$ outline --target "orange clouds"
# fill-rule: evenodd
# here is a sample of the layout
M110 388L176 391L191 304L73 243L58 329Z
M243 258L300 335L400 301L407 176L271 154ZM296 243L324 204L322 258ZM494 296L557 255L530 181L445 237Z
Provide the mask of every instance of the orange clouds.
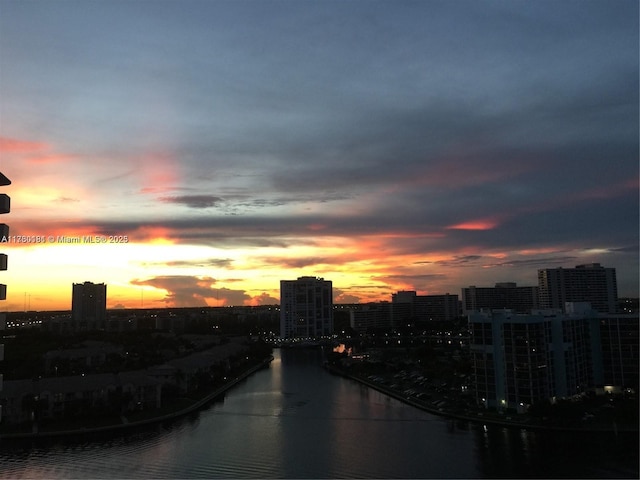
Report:
M130 284L140 286L149 286L166 291L164 302L167 306L177 307L210 306L241 305L252 300L243 290L234 290L218 286L216 279L206 276L165 275L155 277L145 280L132 280Z
M279 304L280 302L279 298L276 298L270 295L265 292L260 293L262 294L252 297L248 304L252 306L267 305Z
M490 230L496 228L498 225L498 221L494 220L490 220L479 220L464 222L454 225L448 226L447 229L464 230Z
M558 252L558 248L557 245L552 247L544 247L524 249L519 250L515 253L525 256L546 255L552 254ZM504 254L499 258L504 258L508 255Z
M156 243L160 244L165 243L169 244L173 243L172 237L173 237L171 229L159 226L141 226L130 231L131 238L130 241L139 243L143 242Z
M11 235L46 239L38 243L31 243L19 245L21 247L44 246L41 244L55 244L56 242L49 239L57 239L63 237L77 237L92 236L100 234L100 228L93 226L72 223L66 224L58 222L42 221L25 221L18 219L11 219L10 223L11 231Z
M121 229L79 220L59 221L54 221L46 219L27 219L16 217L7 220L10 225L10 232L11 236L35 237L42 238L47 241L17 245L18 244L7 244L8 247L20 247L25 248L37 246L41 247L58 243L57 238L79 238L100 236L108 241L112 239L114 243L121 238L126 237L126 244L133 243L155 245L170 245L174 243L172 239L175 235L171 229L159 226L133 226L126 229Z
M46 144L39 142L28 141L15 139L4 137L0 137L0 153L31 153L37 151L45 150L49 148Z
M327 228L327 226L323 224L311 224L307 226L308 229L312 231L321 231Z
M11 194L12 202L12 219L16 216L22 219L30 218L22 227L23 232L31 232L37 228L28 224L43 218L47 218L51 220L65 216L69 211L69 201L86 197L85 188L78 186L78 182L71 179L77 156L56 151L52 145L46 142L4 137L0 137L0 152L2 160L7 161L3 166L4 173L12 180ZM37 235L42 231L39 227ZM65 164L63 169L60 164ZM16 224L12 221L12 226Z
M180 183L181 178L179 171L177 160L171 152L157 151L151 151L135 159L137 163L138 176L138 180L140 184L140 192L145 194L162 193L173 191Z
M11 154L18 156L27 162L32 163L58 163L73 160L75 157L71 155L62 154L54 152L49 144L42 142L15 139L4 137L0 137L0 153Z
M581 201L595 199L605 199L619 196L628 192L629 191L638 190L639 186L638 178L634 178L621 181L619 183L610 185L605 185L580 192L574 193L572 197L568 197L568 201Z

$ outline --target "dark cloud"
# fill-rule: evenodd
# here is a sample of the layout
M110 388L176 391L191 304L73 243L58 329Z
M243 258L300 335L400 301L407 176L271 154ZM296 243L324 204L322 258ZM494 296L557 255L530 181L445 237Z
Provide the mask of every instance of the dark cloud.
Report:
M182 196L174 196L160 197L159 200L166 203L173 203L185 205L191 208L202 209L212 207L217 205L223 201L223 199L219 197L210 195L184 195Z
M632 245L619 247L610 249L614 252L625 253L633 253L637 254L640 250L640 246L636 244L637 245Z
M237 305L245 305L252 301L252 297L247 294L245 290L237 290L231 289L224 287L225 288L216 289L214 298L216 304L221 304L226 306Z
M441 278L445 276L444 274L408 274L406 275L388 275L383 277L379 277L380 279L389 280L409 280L413 281L420 280L420 281L427 280L431 280Z
M319 257L315 258L305 257L299 258L292 258L281 256L277 257L264 257L258 260L265 265L275 266L275 265L286 268L291 268L300 269L308 267L326 264L335 264L337 259Z
M511 260L504 262L487 263L485 267L494 267L511 266L509 267L521 266L535 268L552 268L557 265L570 265L576 262L578 257L574 256L564 256L550 257L539 257L531 259L515 260Z
M183 243L197 243L225 248L254 246L261 247L269 246L283 248L305 244L312 247L322 237L356 237L364 235L391 235L388 246L394 253L416 254L470 247L477 251L487 251L539 249L561 244L575 249L588 238L587 248L615 248L636 243L638 239L638 220L637 188L612 188L610 193L596 190L591 198L588 190L572 198L562 191L555 197L544 194L524 206L502 199L504 203L493 208L482 208L480 195L475 203L480 205L474 209L472 201L463 208L458 208L458 199L442 204L442 210L449 214L432 214L433 204L426 201L424 208L413 211L409 208L402 210L400 203L396 209L372 209L365 206L355 215L346 215L340 210L315 213L300 212L296 214L193 217L186 216L169 220L87 221L69 221L56 223L57 228L90 231L106 234L127 234L132 241L143 241L160 229L170 239ZM280 264L284 262L299 268L310 265L345 260L335 256L316 256L284 259L280 254L274 262ZM495 226L484 230L450 230L451 224L485 219L496 214ZM25 234L31 229L40 234L52 227L50 222L22 222L18 219L11 225L16 233ZM462 254L457 261L474 259ZM220 264L221 259L210 259L212 265Z
M207 299L213 297L213 292L212 287L216 282L214 278L173 275L168 276L159 276L143 280L135 279L129 283L139 286L150 286L160 289L167 291L164 301L167 306L177 307L200 306L208 306Z
M359 303L361 300L361 296L354 295L345 290L333 287L333 299L334 303Z
M211 268L209 267L217 268L232 269L233 260L228 258L223 258L219 259L215 258L209 258L211 259L195 260L179 260L163 262L158 264L174 267L198 267Z
M264 292L257 296L254 296L251 300L251 305L275 305L280 303L279 298L275 298Z
M234 290L223 287L218 287L218 283L214 278L203 276L191 276L170 275L166 276L158 276L143 280L135 279L129 283L139 286L150 286L167 291L164 301L167 306L177 307L233 305L242 305L252 298L242 290Z
M449 267L453 266L458 267L468 266L470 264L474 265L478 263L483 257L480 255L466 255L462 256L454 256L453 258L445 260L441 260L434 262L435 264Z

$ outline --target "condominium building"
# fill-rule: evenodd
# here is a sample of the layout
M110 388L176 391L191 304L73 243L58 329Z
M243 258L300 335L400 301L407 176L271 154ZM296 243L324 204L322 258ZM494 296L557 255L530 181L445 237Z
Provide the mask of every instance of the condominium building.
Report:
M433 321L448 321L453 320L459 317L460 313L459 299L457 295L447 293L439 295L417 295L414 300L414 313L417 321L422 321L426 322Z
M618 299L616 273L615 268L606 268L597 263L579 265L574 268L564 268L542 269L538 270L538 284L541 308L564 309L565 303L576 302L589 302L593 309L601 313L616 313Z
M602 369L602 376L599 384L613 392L626 388L638 390L640 377L640 321L638 313L633 314L608 314L599 316Z
M370 332L383 329L389 329L393 327L392 318L392 304L388 302L373 302L354 306L350 310L350 325L353 330L360 334L364 334Z
M392 323L394 327L404 326L411 323L415 320L415 299L417 295L417 291L399 291L392 294L391 309L392 307Z
M475 311L497 309L509 309L519 313L527 313L534 309L539 307L538 300L538 287L534 286L518 286L513 282L495 283L495 287L482 287L470 286L462 289L462 309L465 314Z
M475 312L469 316L470 346L476 389L476 399L479 404L500 409L510 408L522 412L535 401L569 397L591 391L621 391L626 388L638 389L640 355L638 342L640 321L637 314L621 315L599 314L586 302L565 304L565 310L538 310L526 315L507 310Z
M508 310L476 312L468 315L471 333L470 344L477 403L503 410L509 408L523 413L532 404L539 400L578 395L594 387L595 380L592 360L598 357L597 329L598 321L587 306L569 315L558 311L536 311L528 315L520 314Z
M83 283L73 284L72 297L72 324L75 331L104 330L106 326L106 292L107 288L104 283L96 284L88 281Z
M392 307L393 323L395 327L410 323L436 321L444 321L453 320L459 316L460 312L458 296L449 294L435 295L417 295L416 291L399 291L396 293L392 294Z
M280 338L317 338L333 335L333 305L332 282L321 278L307 276L292 280L280 280Z

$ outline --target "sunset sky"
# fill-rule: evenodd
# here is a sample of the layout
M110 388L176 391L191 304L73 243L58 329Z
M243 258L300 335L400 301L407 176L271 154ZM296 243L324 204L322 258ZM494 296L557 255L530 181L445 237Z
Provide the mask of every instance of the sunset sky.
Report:
M111 1L0 0L0 169L13 183L0 189L11 197L11 212L0 220L9 225L11 236L24 236L31 244L7 242L0 249L9 255L8 270L0 275L9 288L3 311L70 309L72 283L90 281L108 284L108 307L139 307L278 304L280 280L310 275L332 280L336 303L388 300L395 290L416 290L420 294L460 293L462 287L508 281L537 286L537 269L597 262L616 269L620 296L638 296L639 192L638 4L637 0L371 1ZM57 237L124 236L127 243L63 244Z

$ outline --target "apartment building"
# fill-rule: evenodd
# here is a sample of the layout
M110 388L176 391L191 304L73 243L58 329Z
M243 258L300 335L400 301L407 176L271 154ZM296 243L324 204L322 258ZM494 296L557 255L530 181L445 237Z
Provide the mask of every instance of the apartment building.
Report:
M416 291L398 291L392 295L392 309L393 323L396 327L405 325L410 323L436 321L444 321L453 320L459 316L460 312L459 300L458 295L445 294L437 295L417 295Z
M530 405L539 400L579 395L594 387L595 381L592 360L598 357L598 345L597 338L598 320L587 306L568 314L555 310L540 310L527 314L519 314L510 310L500 310L476 312L469 315L470 337L470 347L476 391L477 403L502 410L509 408L523 413Z
M321 278L307 276L292 280L281 280L280 285L280 338L305 338L314 339L333 334L333 305L332 282Z
M519 286L514 282L497 282L494 287L478 287L473 285L462 289L462 309L465 314L485 309L489 310L496 309L510 309L518 313L527 313L534 309L539 307L538 298L538 286Z
M388 302L372 302L355 306L349 309L350 319L350 325L353 330L360 334L364 334L373 331L392 328L393 324L392 319L392 304Z
M104 283L96 284L89 282L83 283L73 284L72 295L72 324L75 331L104 330L106 327L106 292L107 288Z
M542 269L538 270L538 285L541 308L550 309L564 309L567 303L578 302L589 302L594 310L601 313L616 313L618 300L616 273L615 268L606 268L597 263L579 265L574 268L562 268Z

